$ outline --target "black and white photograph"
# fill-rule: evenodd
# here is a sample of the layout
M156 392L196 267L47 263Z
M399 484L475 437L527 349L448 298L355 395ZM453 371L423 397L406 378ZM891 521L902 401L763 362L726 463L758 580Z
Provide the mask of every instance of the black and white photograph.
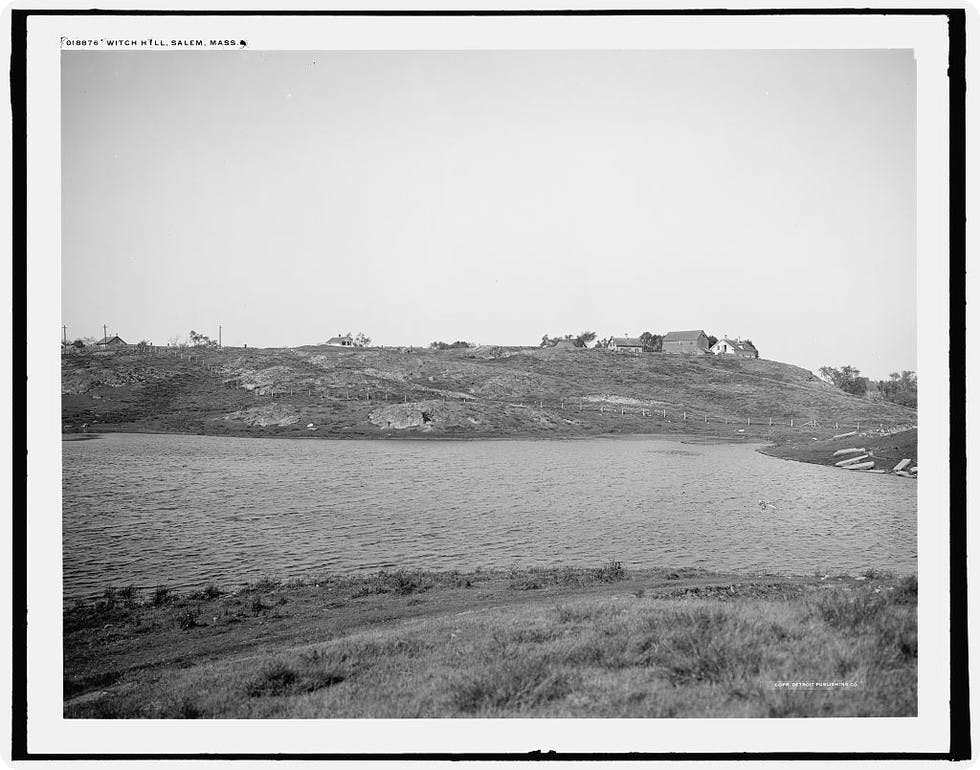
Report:
M611 725L764 724L889 729L924 716L936 692L949 709L948 681L926 682L918 648L925 610L949 623L949 376L949 312L949 298L921 279L924 261L948 277L950 253L933 251L924 210L947 212L948 200L924 195L924 133L935 104L925 100L925 55L909 45L839 44L718 44L711 34L671 45L670 18L612 19L613 30L652 30L649 44L564 43L561 23L602 31L607 19L309 19L310 25L356 24L359 36L300 34L292 47L268 41L239 18L86 18L60 37L56 57L57 221L49 266L61 283L34 349L57 366L47 422L59 428L49 502L28 507L29 531L45 539L62 675L46 701L67 728L152 723L275 721L464 720L481 724L566 725L601 718ZM495 22L535 31L501 44ZM941 635L923 643L941 661L950 643ZM560 29L546 46L533 35L549 21ZM489 36L445 38L454 24ZM412 37L419 25L437 28L431 44ZM936 602L919 602L923 571ZM920 372L925 440L919 453ZM945 195L949 170L932 163ZM296 31L306 19L271 20Z

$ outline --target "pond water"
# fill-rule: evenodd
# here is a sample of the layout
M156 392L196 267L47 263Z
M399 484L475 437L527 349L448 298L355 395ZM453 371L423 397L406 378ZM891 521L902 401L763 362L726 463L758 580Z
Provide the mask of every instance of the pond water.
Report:
M864 474L770 458L745 445L686 444L660 437L598 438L575 440L386 441L254 439L173 435L109 434L96 440L63 442L63 498L64 592L67 599L97 595L108 585L199 587L211 582L230 587L266 576L307 577L320 572L357 573L396 568L461 569L568 564L593 566L616 559L629 568L697 566L712 570L765 570L779 573L854 572L874 567L908 574L916 570L916 484L905 478ZM776 507L763 510L758 503L764 499Z

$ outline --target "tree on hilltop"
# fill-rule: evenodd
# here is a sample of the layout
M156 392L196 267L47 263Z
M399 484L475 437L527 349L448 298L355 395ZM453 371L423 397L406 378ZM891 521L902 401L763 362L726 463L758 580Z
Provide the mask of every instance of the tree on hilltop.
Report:
M648 331L641 334L639 339L642 341L644 351L651 352L662 352L662 335L657 334L653 334Z
M462 349L471 347L471 343L466 341L458 340L452 343L448 343L441 341L434 341L428 346L432 349L442 350L457 349Z
M189 339L192 346L200 347L218 348L218 342L212 339L203 333L199 333L192 329L189 334Z
M821 367L819 371L822 378L845 392L855 395L863 395L867 392L868 384L868 378L860 376L860 371L856 368L849 365L838 368L826 366Z
M584 331L577 335L573 334L565 334L561 336L551 336L544 334L538 347L554 347L558 342L565 341L572 342L575 347L583 348L588 346L589 343L596 339L596 332L592 331Z

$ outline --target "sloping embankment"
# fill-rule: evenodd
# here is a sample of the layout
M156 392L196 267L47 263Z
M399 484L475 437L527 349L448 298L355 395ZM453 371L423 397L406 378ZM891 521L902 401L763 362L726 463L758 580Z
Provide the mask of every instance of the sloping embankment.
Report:
M804 369L772 361L651 354L632 356L601 350L480 349L441 351L313 348L249 350L226 348L68 355L63 358L62 383L64 431L155 431L257 436L375 437L382 436L479 437L533 436L568 437L617 433L676 433L773 440L794 436L825 437L853 424L894 426L915 423L915 412L893 405L872 403L829 386Z

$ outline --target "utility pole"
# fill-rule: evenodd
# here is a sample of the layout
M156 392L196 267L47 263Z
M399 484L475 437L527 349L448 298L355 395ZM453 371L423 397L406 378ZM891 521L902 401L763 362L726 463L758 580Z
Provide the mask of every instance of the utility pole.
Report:
M105 324L103 326L104 332L103 343L107 341L107 328Z
M219 350L222 346L222 327L219 323Z
M67 326L63 324L63 345L67 346Z

